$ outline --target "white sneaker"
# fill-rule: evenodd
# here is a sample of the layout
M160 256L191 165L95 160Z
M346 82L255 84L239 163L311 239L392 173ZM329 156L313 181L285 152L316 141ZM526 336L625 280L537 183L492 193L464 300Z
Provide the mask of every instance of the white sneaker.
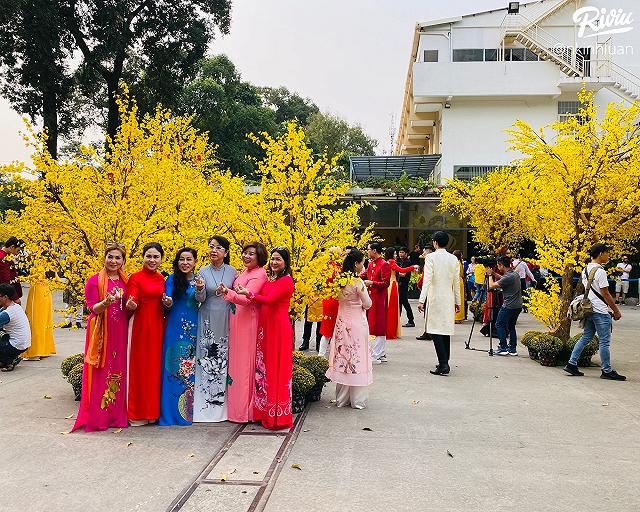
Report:
M378 365L382 364L382 361L379 359L372 358L372 364L374 365Z
M385 354L380 357L380 361L384 363L388 362L386 354Z

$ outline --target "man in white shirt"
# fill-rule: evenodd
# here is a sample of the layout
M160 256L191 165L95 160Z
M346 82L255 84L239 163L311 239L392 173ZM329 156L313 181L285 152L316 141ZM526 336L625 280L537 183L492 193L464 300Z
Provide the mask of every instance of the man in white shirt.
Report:
M621 305L625 305L625 300L629 290L629 280L630 274L632 270L632 265L628 261L628 256L623 256L621 262L617 264L617 268L619 273L619 278L616 283L616 303Z
M4 371L12 371L21 360L19 355L30 347L31 341L30 325L26 315L21 306L14 301L17 297L13 286L3 282L0 287L0 368Z
M603 244L595 244L590 251L591 261L582 272L582 282L585 288L585 296L591 301L593 308L593 313L584 320L584 331L582 337L575 345L568 362L564 369L568 373L574 376L584 376L583 372L578 369L577 362L586 345L591 342L593 336L597 333L599 341L599 352L602 370L601 379L624 381L626 377L617 373L611 366L609 348L613 323L612 318L617 321L621 318L621 314L610 293L607 274L602 266L608 262L610 248ZM589 276L593 276L591 288L587 290Z

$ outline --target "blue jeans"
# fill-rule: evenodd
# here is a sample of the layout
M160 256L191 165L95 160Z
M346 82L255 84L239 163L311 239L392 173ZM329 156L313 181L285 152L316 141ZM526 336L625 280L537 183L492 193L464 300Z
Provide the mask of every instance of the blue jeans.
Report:
M507 350L507 332L509 335L509 344L508 348L509 352L516 352L517 340L517 336L515 327L518 317L522 310L522 308L509 308L501 307L498 314L496 322L496 326L498 337L500 341L498 349L501 350Z
M476 301L485 302L486 298L486 290L484 284L477 284L476 282L476 292L473 298L473 301Z
M609 348L610 344L613 318L608 314L594 313L585 319L583 335L574 347L569 360L569 364L577 365L577 362L585 346L592 341L594 334L597 333L599 340L599 353L602 371L609 373L612 369L610 363L610 352Z

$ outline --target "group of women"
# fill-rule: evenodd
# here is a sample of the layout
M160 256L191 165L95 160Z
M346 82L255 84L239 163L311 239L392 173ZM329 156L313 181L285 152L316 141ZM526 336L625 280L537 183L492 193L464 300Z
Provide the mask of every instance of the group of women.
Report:
M242 251L243 270L239 273L229 263L229 241L221 235L209 239L208 254L210 263L196 272L197 252L190 248L179 249L173 260L173 273L165 280L159 269L165 253L159 243L147 243L142 250L143 268L129 277L123 271L126 255L123 245L115 243L106 246L103 270L88 279L85 289L86 303L90 311L87 328L82 395L79 411L73 430L95 431L115 427L138 426L156 422L162 425L189 425L193 422L243 422L259 421L268 429L278 430L291 427L292 326L289 317L289 304L294 290L289 253L285 247L274 247L269 256L265 247L257 242L246 245ZM130 317L132 322L130 339L128 333Z

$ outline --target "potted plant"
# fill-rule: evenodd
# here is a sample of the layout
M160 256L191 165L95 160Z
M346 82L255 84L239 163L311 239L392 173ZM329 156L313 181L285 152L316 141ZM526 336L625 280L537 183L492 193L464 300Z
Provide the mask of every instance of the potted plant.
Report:
M536 331L528 331L521 337L520 341L523 346L527 347L530 359L535 360L539 360L539 356L538 352L535 347L535 341L537 337L543 333Z
M294 365L301 365L302 361L306 358L306 356L303 352L299 351L294 351L292 355L292 360Z
M534 338L533 347L538 353L541 366L556 366L558 357L562 349L563 344L561 340L555 336L549 333L542 333Z
M84 359L84 355L80 353L66 357L61 364L61 372L64 378L69 382L70 382L74 390L76 402L80 400L82 385L82 370ZM78 374L79 373L80 377L78 380ZM79 370L77 369L79 365ZM70 375L74 372L72 376Z
M82 389L83 367L83 363L77 363L71 370L68 375L67 380L71 384L74 391L75 396L75 400L78 401L81 399Z
M325 375L329 367L328 360L321 356L316 355L312 356L308 356L303 359L300 365L309 371L313 375L315 382L314 386L309 391L306 396L308 402L318 401L320 400L322 391L325 384L328 380Z
M292 410L293 414L302 412L306 405L306 395L315 384L315 380L311 372L299 365L294 365L292 372Z
M586 367L591 366L592 362L591 361L592 357L599 351L599 340L596 334L591 340L584 348L577 363L581 367ZM566 359L560 357L567 362L575 345L580 339L584 333L578 333L572 337L566 342L561 356L566 356Z

